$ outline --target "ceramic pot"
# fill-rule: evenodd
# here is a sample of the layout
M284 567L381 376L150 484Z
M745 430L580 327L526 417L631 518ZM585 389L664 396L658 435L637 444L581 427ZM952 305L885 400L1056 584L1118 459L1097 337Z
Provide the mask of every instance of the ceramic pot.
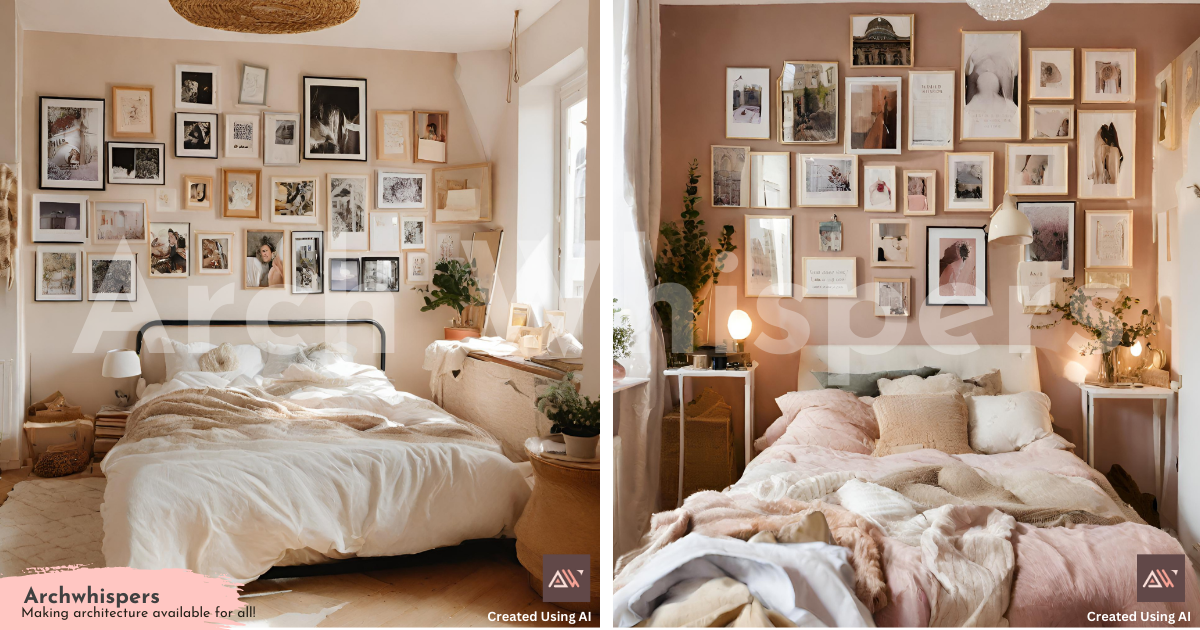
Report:
M462 328L444 327L444 335L446 340L460 340L468 338L477 338L482 336L479 331L473 328Z
M626 368L615 359L613 361L613 382L616 383L624 379L627 374Z
M599 440L599 435L588 437L578 437L564 434L564 438L566 450L566 454L571 457L582 459L595 459Z

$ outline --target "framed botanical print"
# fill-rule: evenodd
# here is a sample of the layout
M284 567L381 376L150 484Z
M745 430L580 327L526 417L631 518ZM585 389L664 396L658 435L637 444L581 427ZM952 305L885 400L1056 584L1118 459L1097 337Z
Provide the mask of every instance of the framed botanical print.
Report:
M107 145L108 159L108 184L165 185L165 144L109 141Z
M368 222L369 177L365 175L342 175L330 174L328 178L328 219L330 236L329 249L335 251L367 251L369 247Z
M789 215L745 215L744 220L746 251L745 280L742 293L746 297L793 297L793 217Z
M401 282L400 257L363 257L361 260L360 291L367 292L398 292Z
M1030 73L1028 101L1060 100L1069 101L1074 100L1074 48L1028 48Z
M915 14L895 14L891 15L851 15L851 67L910 67L914 64L913 45L915 30Z
M778 141L783 144L818 144L837 143L839 136L840 80L837 61L786 61L777 82L779 113L777 117L779 124Z
M261 170L255 169L222 169L223 188L223 210L222 217L227 218L240 218L257 219L261 218L260 198Z
M749 181L750 169L750 147L712 145L711 150L711 206L716 207L748 207L750 199Z
M902 79L898 77L849 77L845 79L846 101L846 153L863 155L874 154L901 154L902 120L899 110L902 99Z
M429 250L433 255L433 261L438 262L450 259L463 260L463 253L460 241L460 235L457 229L439 229L433 231Z
M87 292L87 301L124 301L133 302L137 301L138 266L136 253L88 253L87 258L88 275Z
M300 153L301 115L296 113L263 112L263 141L264 147L263 156L265 165L291 166L300 164Z
M987 234L984 227L927 226L927 252L926 305L987 305Z
M870 266L875 267L912 267L911 251L912 235L912 221L908 219L873 219L870 223Z
M39 188L65 190L104 190L106 169L104 145L106 120L104 99L46 97L39 97Z
M826 298L852 298L857 297L856 267L857 257L803 257L802 264L803 297Z
M1021 31L962 31L961 75L963 83L960 102L960 140L1021 140L1023 132L1021 121Z
M430 255L426 252L406 252L406 273L405 280L406 284L414 285L427 284L432 281L432 267Z
M903 170L905 195L903 215L910 216L931 216L936 214L936 180L937 174L936 170Z
M1068 162L1069 158L1068 143L1025 144L1009 143L1006 147L1006 190L1014 196L1027 195L1066 195L1068 191Z
M370 225L369 235L370 243L370 251L375 252L396 252L401 251L401 237L402 223L401 216L395 212L386 212L376 211L369 213ZM423 244L424 235L422 224L421 240Z
M750 176L751 180L750 201L750 208L760 208L783 209L791 207L791 152L750 152Z
M285 230L263 229L245 230L244 289L264 288L273 289L283 289L286 285L285 238Z
M319 176L294 176L292 177L271 177L272 204L271 221L277 223L301 223L316 224L319 205Z
M427 219L426 215L400 215L399 220L399 250L427 250L427 236L428 232Z
M189 276L189 264L188 249L191 236L190 223L174 222L150 222L149 227L149 259L148 274L149 278L185 278Z
M175 112L175 158L205 158L214 159L218 158L217 113L207 113Z
M111 91L113 111L111 136L115 138L155 138L153 108L153 87L113 86Z
M878 317L908 317L911 313L911 278L890 278L876 277L874 281L874 315Z
M947 71L909 71L908 123L908 150L954 150L954 120L956 73L952 70Z
M1067 104L1065 105L1032 105L1028 106L1029 126L1028 135L1030 140L1064 140L1075 139L1075 110L1073 105Z
M796 154L797 168L797 205L802 207L823 206L858 206L858 156L845 154L826 154L812 155Z
M212 210L214 206L214 197L220 195L214 186L214 178L206 176L189 175L183 177L184 205L184 210L203 211Z
M448 149L448 113L433 111L413 111L413 134L416 150L414 161L428 163L447 163Z
M1085 266L1089 268L1133 268L1133 212L1129 210L1099 210L1085 212L1085 239L1086 243Z
M993 154L989 152L977 153L947 153L945 157L946 190L946 212L973 212L992 211L993 165Z
M377 198L376 207L391 209L424 209L426 205L427 174L423 173L402 172L379 169L377 173Z
M1077 195L1083 199L1133 199L1135 195L1136 149L1135 140L1136 110L1103 111L1095 110L1079 110L1077 114L1078 143L1077 148L1079 158Z
M367 80L357 78L336 78L305 76L303 80L304 126L304 159L355 161L367 161L366 115L367 111Z
M1168 150L1174 150L1177 145L1176 119L1178 106L1175 74L1176 64L1174 60L1156 76L1155 85L1157 97L1156 136L1158 143Z
M1016 208L1029 219L1032 229L1033 242L1024 246L1024 260L1031 262L1050 262L1055 263L1054 277L1074 278L1075 224L1076 203L1072 201L1044 201L1026 202L1016 203Z
M360 288L360 261L356 258L335 258L330 260L330 292L358 292Z
M433 219L434 223L469 223L490 221L492 216L491 173L489 162L467 165L434 169L432 175L435 187Z
M1136 49L1094 49L1082 48L1081 93L1082 103L1133 103L1136 97Z
M256 114L224 114L225 124L225 158L255 158L259 157L260 116Z
M897 208L896 167L892 165L866 164L863 168L863 209L867 212L895 212Z
M232 249L234 245L234 234L226 232L197 231L194 236L196 255L196 273L200 275L232 275Z
M87 210L88 197L84 195L64 195L36 194L32 197L32 243L86 243L88 234Z
M128 243L147 243L147 210L145 201L121 201L105 200L92 202L91 228L93 232L93 245L117 245L124 241Z
M376 159L382 161L413 162L412 148L412 133L413 127L411 111L376 111Z
M82 301L84 283L83 278L83 250L77 247L61 246L40 246L36 248L34 301Z
M294 294L317 294L324 293L324 231L305 231L293 230L291 234L291 254L293 263L291 291Z
M769 139L771 135L770 116L769 68L727 67L725 85L726 123L726 139Z
M265 98L267 86L268 68L255 66L243 63L238 101L239 105L265 106Z
M203 65L175 64L175 88L174 101L176 110L191 111L217 111L219 102L218 94L220 67L215 65Z

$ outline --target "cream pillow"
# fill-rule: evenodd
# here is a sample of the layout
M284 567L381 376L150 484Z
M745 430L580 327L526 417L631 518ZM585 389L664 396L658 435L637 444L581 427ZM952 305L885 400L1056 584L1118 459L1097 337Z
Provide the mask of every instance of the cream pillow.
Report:
M924 379L913 376L907 376L896 379L879 379L878 384L881 396L896 395L957 393L966 397L975 396L989 396L998 395L1002 389L999 370L994 370L987 374L964 380L952 372L944 372Z
M197 361L205 354L217 347L213 344L204 342L197 342L186 344L167 338L163 338L162 343L166 372L165 380L169 381L175 378L181 371L201 371Z
M1035 441L1053 434L1049 397L1041 392L1027 391L1015 394L994 396L976 396L968 399L970 445L977 452L988 454L1004 453L1019 450Z
M968 409L963 397L959 393L880 396L873 404L880 436L876 443L873 455L878 457L925 448L938 450L950 454L973 453L968 438Z

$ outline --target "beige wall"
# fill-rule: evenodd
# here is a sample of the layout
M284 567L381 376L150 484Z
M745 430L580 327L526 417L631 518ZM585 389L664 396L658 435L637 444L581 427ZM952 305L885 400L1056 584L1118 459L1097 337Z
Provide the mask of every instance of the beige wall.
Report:
M19 467L18 440L21 430L23 402L22 373L24 362L20 360L23 342L21 308L24 287L18 282L12 289L0 288L0 360L11 360L13 371L11 389L0 394L0 428L0 469ZM15 0L0 0L0 163L5 163L16 169L20 177L19 158L19 105L22 38Z
M1200 7L1192 5L1106 5L1054 4L1033 18L1012 25L987 22L964 4L812 4L737 6L663 6L661 16L662 48L661 84L662 104L663 220L678 220L688 161L697 158L701 164L701 212L714 236L722 224L734 224L739 255L744 255L743 214L779 212L742 209L713 209L710 205L710 144L750 145L754 150L836 154L841 145L782 145L772 140L728 140L724 137L723 86L726 66L770 67L772 91L784 60L838 60L842 76L904 76L908 69L849 69L849 15L859 13L915 13L916 19L915 68L957 68L960 62L960 30L1022 30L1022 47L1069 47L1087 47L1136 47L1138 81L1136 159L1137 198L1132 201L1081 201L1077 208L1076 261L1078 279L1082 280L1084 210L1131 208L1135 214L1133 287L1145 306L1155 304L1156 257L1151 238L1151 208L1154 75L1194 39ZM942 340L920 333L925 285L924 255L916 255L914 268L872 269L866 260L869 219L879 217L851 209L795 209L787 212L795 217L794 276L799 277L801 256L818 256L816 226L836 212L843 223L845 248L840 256L857 256L860 285L875 277L912 276L914 310L901 344L948 343L945 336L971 335L978 344L1006 343L1026 336L1038 347L1043 390L1051 397L1056 424L1067 438L1083 446L1080 390L1065 377L1073 361L1093 371L1097 360L1080 356L1067 345L1073 333L1069 326L1028 334L1029 316L1022 315L1011 292L1020 250L1013 247L989 247L989 308L948 307L924 324L929 331L941 331ZM853 305L837 300L776 301L741 297L742 269L724 276L716 300L716 329L724 336L727 313L735 307L749 312L755 327L748 346L761 366L757 373L756 420L758 434L780 414L773 398L795 388L797 354L772 355L760 349L786 335L809 344L867 342L881 331L884 319L874 317L869 300ZM1117 462L1130 471L1144 490L1154 488L1148 402L1143 405L1102 405L1097 418L1097 468L1104 471ZM899 156L863 156L860 161L939 170L938 187L944 187L943 152L905 152ZM935 218L913 217L915 251L924 252L925 225L984 225L987 213L947 215L940 211ZM1002 193L1004 143L959 142L956 151L995 151L995 200ZM1076 160L1072 141L1069 200L1075 197ZM731 386L725 395L739 415L741 393ZM939 207L944 208L944 188L939 188ZM1126 107L1080 106L1076 108L1106 109Z

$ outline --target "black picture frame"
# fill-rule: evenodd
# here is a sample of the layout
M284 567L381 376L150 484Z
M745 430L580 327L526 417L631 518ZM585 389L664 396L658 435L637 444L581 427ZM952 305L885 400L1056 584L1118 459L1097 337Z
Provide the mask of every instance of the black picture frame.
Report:
M367 162L369 146L367 80L363 78L304 76L302 94L303 103L302 118L300 125L303 145L301 155L304 160L355 161ZM312 128L313 89L322 87L350 87L358 90L357 104L359 125L358 136L358 150L353 153L346 152L344 148L333 145L330 152L316 152L311 150L309 133Z
M988 235L985 226L926 225L926 271L925 298L924 305L929 306L989 306L988 281ZM932 289L937 286L940 278L940 271L935 273L932 268L937 264L940 270L940 257L935 259L933 254L934 240L937 231L949 231L951 230L967 230L978 233L971 236L982 244L983 281L982 300L978 297L972 297L968 300L960 299L956 296L950 300L935 303L930 301Z
M360 282L360 291L365 292L399 292L399 287L403 282L400 264L400 258L396 256L394 257L362 257L360 260L361 267L359 276ZM394 278L395 282L390 284L395 288L391 288L381 291L367 288L367 284L365 280L367 268L367 264L371 262L379 262L382 261L389 261L393 264L396 274Z
M214 112L175 112L173 128L174 142L174 157L179 158L202 159L217 159L219 154L220 132L218 122L218 114ZM196 154L181 154L181 150L195 151L183 148L183 140L180 136L180 115L189 118L211 118L211 149L202 155Z
M329 264L329 292L359 292L361 285L361 274L360 259L356 258L331 258ZM353 288L336 288L334 277L334 267L340 264L353 270L355 275Z
M165 186L166 176L165 143L141 142L109 141L106 144L106 158L108 166L105 176L107 184L122 185L144 185ZM153 180L129 181L112 181L112 171L114 164L112 157L112 151L115 145L154 147L158 148L159 162L159 177ZM116 148L124 148L119 146Z
M38 109L39 129L38 141L39 147L39 190L106 190L106 176L107 166L105 140L107 136L107 115L105 99L46 96L40 96ZM95 182L87 180L52 180L48 177L49 167L47 124L46 110L48 101L90 102L97 103L100 109L100 130L97 150L99 161L97 174L98 178ZM87 185L54 185L50 182L71 182L73 181L85 181Z

